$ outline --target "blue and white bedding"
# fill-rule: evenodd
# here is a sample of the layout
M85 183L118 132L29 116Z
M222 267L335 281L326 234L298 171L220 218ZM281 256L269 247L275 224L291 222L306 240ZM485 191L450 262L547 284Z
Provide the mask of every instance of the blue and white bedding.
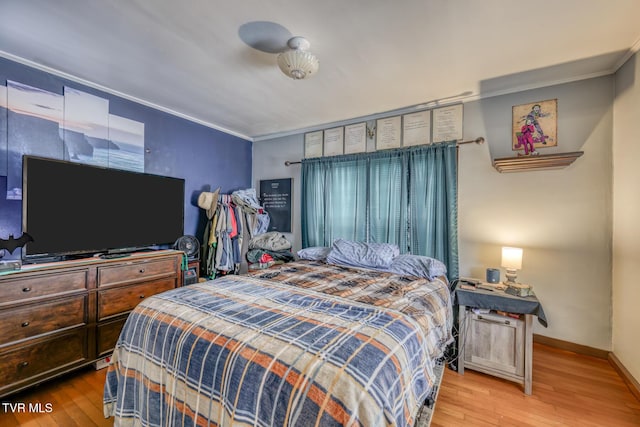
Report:
M131 313L118 341L107 375L104 398L105 416L115 416L114 426L140 425L145 426L206 425L217 426L412 426L433 384L433 364L451 338L451 304L446 280L429 281L374 271L358 270L312 262L293 262L245 276L229 276L159 294L144 301Z
M447 275L447 269L444 263L434 258L410 254L399 254L399 249L396 244L356 242L341 239L337 239L331 247L310 247L299 250L297 254L300 259L326 262L330 264L361 268L368 268L403 275L426 278L430 280Z

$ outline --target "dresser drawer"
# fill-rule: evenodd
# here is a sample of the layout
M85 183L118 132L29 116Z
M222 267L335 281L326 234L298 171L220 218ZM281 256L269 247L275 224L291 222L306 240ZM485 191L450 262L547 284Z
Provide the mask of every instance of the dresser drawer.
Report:
M6 310L0 312L0 320L3 330L0 340L0 346L19 340L53 332L60 329L85 325L87 321L86 298L85 294L53 301Z
M130 311L145 298L164 291L175 288L176 282L176 278L168 278L150 282L100 291L98 293L98 320L102 320L108 317Z
M101 356L112 351L116 344L123 327L126 321L126 316L118 319L100 324L97 329L97 352L98 356Z
M44 376L55 371L63 371L73 365L80 364L87 361L87 331L85 327L59 336L53 339L22 347L0 355L0 372L2 372L2 382L0 386L0 394L10 386L14 386L18 383L39 376Z
M98 287L105 287L145 281L170 275L175 275L177 271L177 258L174 258L136 262L111 266L98 267Z
M0 283L0 306L7 305L18 301L22 302L29 301L34 299L66 294L87 289L87 270L76 270L61 273L51 274L44 274L5 280Z

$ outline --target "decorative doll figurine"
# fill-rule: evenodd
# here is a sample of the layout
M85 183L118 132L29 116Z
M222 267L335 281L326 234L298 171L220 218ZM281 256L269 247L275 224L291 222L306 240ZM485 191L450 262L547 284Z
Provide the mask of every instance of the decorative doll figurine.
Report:
M534 155L538 154L535 149L533 135L536 129L531 119L527 117L525 125L522 126L521 130L521 134L518 143L517 147L524 144L525 155Z

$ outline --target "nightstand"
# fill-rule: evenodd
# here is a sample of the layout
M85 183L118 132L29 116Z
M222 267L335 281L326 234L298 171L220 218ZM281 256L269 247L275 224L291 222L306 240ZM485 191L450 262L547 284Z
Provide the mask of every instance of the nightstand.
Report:
M539 322L546 327L546 317L538 300L534 295L526 297L513 296L497 289L492 291L480 289L470 290L457 288L455 292L459 308L459 339L458 372L463 375L465 368L474 370L523 384L525 394L530 395L532 390L532 359L533 347L532 342L533 320L536 316ZM516 318L495 313L500 311L518 315ZM485 309L474 313L472 308ZM491 312L481 313L487 310Z

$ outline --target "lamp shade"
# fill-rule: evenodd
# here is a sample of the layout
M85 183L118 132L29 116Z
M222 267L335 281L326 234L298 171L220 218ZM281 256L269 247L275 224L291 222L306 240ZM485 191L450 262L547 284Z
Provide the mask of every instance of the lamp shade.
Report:
M319 65L317 58L310 52L297 49L293 49L279 54L277 60L278 66L284 74L296 80L305 78L317 72Z
M517 270L521 269L522 265L523 248L507 247L502 247L502 259L501 264L504 268L513 270Z
M277 58L278 65L282 72L289 77L296 80L303 79L316 73L319 67L319 62L316 56L307 50L310 46L309 42L303 37L297 36L288 40L287 44L290 49L279 54Z

